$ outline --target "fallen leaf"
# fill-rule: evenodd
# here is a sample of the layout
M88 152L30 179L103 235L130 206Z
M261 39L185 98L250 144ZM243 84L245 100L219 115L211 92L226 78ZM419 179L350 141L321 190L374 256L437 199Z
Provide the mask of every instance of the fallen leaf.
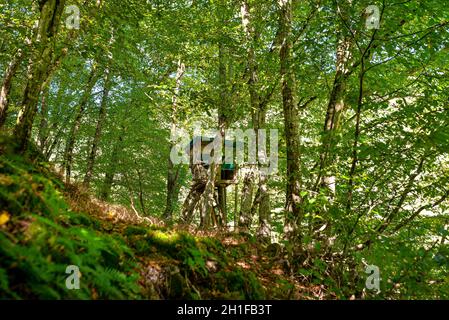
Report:
M1 226L7 223L10 219L10 214L8 212L4 211L0 214L0 226Z

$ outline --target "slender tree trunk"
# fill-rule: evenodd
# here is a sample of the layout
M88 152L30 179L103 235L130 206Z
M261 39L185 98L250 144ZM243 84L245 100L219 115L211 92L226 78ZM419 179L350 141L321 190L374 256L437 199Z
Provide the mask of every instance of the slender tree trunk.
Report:
M354 177L356 169L358 162L358 149L360 137L361 114L362 110L363 102L364 82L365 70L364 58L362 55L362 59L360 67L359 82L359 91L357 107L356 114L356 122L354 136L354 140L352 150L352 157L351 166L349 174L348 188L346 208L349 213L351 209L353 198L353 193Z
M218 200L220 216L219 223L222 227L226 227L227 225L227 193L226 186L220 185L217 187L218 195ZM216 174L220 174L220 170L219 172Z
M48 161L50 159L55 149L57 150L56 146L59 145L62 139L60 138L64 135L61 134L68 124L72 114L64 115L59 114L55 117L56 119L51 126L48 131L48 136L46 144L46 147L44 151L45 157ZM60 101L60 96L63 90L60 86L56 99L56 101ZM54 133L50 135L51 132L55 132ZM62 117L62 121L60 120Z
M178 187L179 165L176 169L169 155L168 159L167 186L166 207L164 213L164 219L171 220L172 218L174 207L178 197ZM171 122L171 128L172 132L176 130L177 120L177 102L180 90L182 77L185 71L185 66L180 59L178 65L177 72L175 80L175 91L172 99ZM170 140L169 147L169 153L174 145L174 141Z
M46 143L48 139L48 106L49 90L49 86L46 86L43 91L42 93L41 102L41 120L40 122L38 135L39 139L39 145L41 150L44 151L46 147Z
M21 108L16 125L14 129L14 135L18 142L18 152L25 152L30 137L39 97L43 84L47 77L48 70L51 64L54 52L55 40L65 4L65 0L43 0L39 2L40 16L37 31L33 43L33 51L28 70L28 79L25 88L21 104Z
M344 97L346 90L346 85L348 78L352 73L350 65L351 53L354 42L352 36L348 34L346 27L338 23L337 33L339 34L336 53L336 70L332 88L329 97L323 130L321 146L319 170L318 177L314 189L317 190L319 185L326 188L330 191L331 196L335 196L336 189L336 183L335 170L331 168L331 164L335 162L335 158L334 149L338 143L337 136L340 123L340 119L345 109L345 102ZM343 19L347 19L347 15L345 7L351 5L351 0L343 6L337 8L341 13Z
M251 226L252 218L251 213L253 193L254 193L254 174L253 169L245 174L243 181L243 185L241 195L241 202L238 223L239 230L247 232Z
M23 58L23 51L19 49L6 69L5 73L0 90L0 129L6 121L7 114L9 105L9 97L12 81L13 78Z
M73 152L77 135L81 124L81 121L87 106L93 88L98 79L96 67L92 66L88 81L75 114L75 118L71 126L68 138L65 147L63 159L63 168L65 169L66 181L68 183L70 183L71 175L71 171L73 159Z
M360 63L359 84L359 88L357 104L356 117L356 122L354 136L354 140L352 150L352 157L351 166L349 174L348 189L347 196L346 209L349 214L351 210L353 200L354 182L356 170L359 161L358 154L358 150L360 139L361 127L361 116L363 104L364 94L364 82L367 70L367 65L369 65L372 57L374 53L374 47L375 37L377 33L378 29L375 29L372 34L371 39L369 43L365 49L361 53ZM382 20L383 15L385 8L383 5L380 15L380 20Z
M111 84L111 77L110 70L106 68L105 73L105 77L103 91L102 99L100 107L99 114L94 137L92 144L90 155L88 156L87 163L87 168L83 183L87 187L90 185L98 149L101 137L102 132L102 128L106 117L106 109L108 101L110 88Z
M168 162L167 183L167 192L166 205L164 213L164 219L168 221L172 219L175 203L177 202L178 196L178 183L177 183L179 175L179 167L175 168L175 166L169 158Z
M300 166L298 114L295 99L296 88L292 54L292 42L291 38L292 22L292 0L279 0L280 8L280 26L279 33L281 41L280 56L280 72L282 84L282 95L287 159L287 175L286 198L286 212L285 233L292 243L301 248L301 237L299 229L302 219L300 188Z
M234 186L234 222L234 231L238 230L237 229L238 223L238 184L237 182Z
M142 181L142 176L141 171L137 168L136 168L138 180L139 190L138 196L139 198L139 203L141 207L143 215L147 215L144 200L144 193ZM136 167L137 167L137 163L135 162Z
M256 86L258 81L257 67L254 47L255 43L255 32L252 23L250 13L250 8L247 0L243 0L241 4L241 11L242 25L245 33L246 41L248 63L247 64L249 76L248 82L248 86L250 98L250 104L253 126L256 133L256 146L257 144L257 130L259 126L259 118L258 114L259 102L259 97ZM257 177L257 173L255 167L251 167L249 172L246 173L243 183L241 209L240 213L239 226L244 232L248 231L251 226L252 218L255 213L253 209L253 197L255 186L255 181Z
M260 239L267 242L271 236L270 213L270 199L268 191L268 175L262 170L262 166L267 164L266 163L267 158L266 149L261 146L267 142L265 141L260 141L259 133L256 130L256 137L258 152L258 172L259 184L257 193L258 195L253 204L253 210L258 212L259 224L257 233ZM266 111L264 105L259 102L257 126L255 126L257 130L266 128Z
M266 166L266 161L267 157L265 148L260 148L258 151L259 184L257 195L253 204L254 210L258 209L258 214L259 222L257 233L260 240L267 242L271 241L270 205L270 199L268 191L268 176L262 169L262 165L265 164ZM259 124L260 128L265 128L265 110L259 110ZM258 140L258 148L267 142ZM259 140L261 138L257 135Z
M41 119L39 124L38 139L39 145L42 151L45 150L49 132L48 123L48 100L50 87L51 83L54 73L59 67L63 59L66 55L68 51L65 47L61 52L61 53L49 67L44 81L42 85L40 94L41 96L41 104L40 115ZM58 97L61 91L59 90Z
M253 114L253 124L256 135L256 143L258 150L257 174L249 175L248 178L252 177L259 180L258 187L251 209L251 218L258 214L259 221L258 232L259 237L266 239L270 236L270 208L267 182L269 177L262 173L261 166L265 164L266 154L264 154L264 148L260 148L261 144L266 142L259 141L258 129L265 129L266 115L265 104L266 106L266 99L262 99L260 92L258 74L258 67L256 57L255 49L257 37L256 31L253 25L253 21L250 8L247 0L243 0L241 6L242 24L245 32L247 49L249 78L248 85L250 97L250 103ZM248 195L252 196L251 191ZM243 201L251 201L246 199ZM248 221L247 217L244 221Z
M257 73L257 67L255 59L254 42L254 29L251 23L250 8L247 0L243 0L241 4L241 14L242 24L245 34L248 61L247 64L247 68L249 76L248 82L248 86L250 97L250 107L252 120L254 128L256 131L256 141L257 139L258 115L259 100L259 96L257 92L256 85L258 80ZM255 167L250 167L249 171L244 175L240 210L238 222L240 230L247 232L251 226L253 210L252 209L252 204L255 185L256 173Z
M225 200L226 196L216 196L215 188L218 187L220 192L226 192L220 189L222 186L216 186L217 175L221 175L221 164L223 147L225 143L225 130L227 123L227 115L228 101L226 60L223 43L220 40L219 47L219 74L220 100L218 104L218 121L219 131L214 140L214 153L207 171L207 181L205 185L204 191L201 196L200 202L201 222L200 226L206 229L212 226L225 225L227 219L225 209L226 203L220 203L220 200ZM217 216L216 208L218 211L219 215Z
M270 210L271 212L270 204L270 200L268 190L267 177L265 174L261 173L259 177L259 192L260 196L259 205L259 219L258 234L259 238L265 241L271 241L271 225Z
M102 188L100 194L100 199L106 201L109 199L114 179L117 169L117 165L119 160L119 156L121 153L123 146L123 141L124 127L122 127L122 131L119 136L115 144L114 145L109 163L108 169L106 170L105 177Z
M218 111L218 125L221 142L221 150L224 155L225 149L225 133L228 123L229 94L227 87L227 75L226 60L224 44L220 41L219 48L219 75L220 95L220 99ZM220 215L219 223L222 227L227 225L226 186L222 185L217 185L218 197L218 211ZM219 165L214 163L216 174L221 180L221 161ZM220 160L224 159L223 155L220 155L221 159ZM214 190L215 188L215 179L214 181Z
M51 140L49 135L48 140L46 144L46 148L43 152L47 161L50 161L50 159L57 145L59 145L60 141L61 141L60 137L63 130L62 129L64 126L64 124L57 129ZM67 121L63 121L66 123L67 123Z

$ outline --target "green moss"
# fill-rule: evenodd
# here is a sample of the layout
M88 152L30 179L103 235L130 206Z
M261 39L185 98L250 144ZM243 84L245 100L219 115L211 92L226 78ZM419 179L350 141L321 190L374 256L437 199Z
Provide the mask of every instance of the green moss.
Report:
M47 177L46 170L23 158L5 154L0 157L0 202L2 209L12 216L11 221L0 232L0 299L23 298L59 299L88 299L93 297L93 291L100 298L126 298L139 297L139 288L136 282L135 264L132 251L126 246L124 241L98 232L99 221L85 214L72 212L58 187L60 183L54 183L53 176ZM80 290L66 290L65 281L67 276L65 272L67 265L77 265L82 275Z

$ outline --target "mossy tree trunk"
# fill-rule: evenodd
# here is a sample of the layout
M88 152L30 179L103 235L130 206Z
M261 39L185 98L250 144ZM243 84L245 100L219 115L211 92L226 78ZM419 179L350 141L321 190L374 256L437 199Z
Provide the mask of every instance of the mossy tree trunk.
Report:
M6 120L9 104L9 96L11 88L12 80L23 58L23 51L19 49L14 56L12 60L8 66L5 72L0 90L0 128L3 126Z
M287 161L286 209L285 234L290 241L299 249L301 248L301 235L299 229L302 219L300 187L300 151L299 138L299 120L296 100L295 96L296 88L296 82L293 65L292 48L292 0L279 0L280 9L279 22L279 33L281 46L279 54L280 62L280 72L282 88L282 100L283 106Z
M14 135L18 143L18 152L23 152L26 150L37 109L38 101L42 86L48 77L48 72L53 59L55 44L61 17L65 4L65 0L43 0L39 2L40 16L36 33L32 43L32 53L28 68L27 80L21 104L21 108L14 131Z
M41 118L40 122L38 135L39 139L39 146L42 151L46 150L46 145L48 138L48 106L49 90L49 86L45 86L44 90L42 92L41 103L40 114Z

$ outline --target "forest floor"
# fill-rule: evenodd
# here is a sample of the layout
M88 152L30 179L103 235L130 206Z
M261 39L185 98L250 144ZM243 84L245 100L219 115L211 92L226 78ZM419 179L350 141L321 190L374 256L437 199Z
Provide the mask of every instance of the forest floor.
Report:
M216 231L202 232L180 226L165 227L164 223L155 218L143 217L131 209L101 201L93 197L79 186L74 184L65 184L52 166L40 158L38 153L31 152L24 157L16 155L8 150L7 143L0 143L0 299L30 298L47 299L315 299L324 298L327 294L322 286L306 285L301 279L290 274L287 260L272 247L261 245L250 235ZM70 291L66 285L67 277L66 268L70 265L78 266L80 274L80 289Z

